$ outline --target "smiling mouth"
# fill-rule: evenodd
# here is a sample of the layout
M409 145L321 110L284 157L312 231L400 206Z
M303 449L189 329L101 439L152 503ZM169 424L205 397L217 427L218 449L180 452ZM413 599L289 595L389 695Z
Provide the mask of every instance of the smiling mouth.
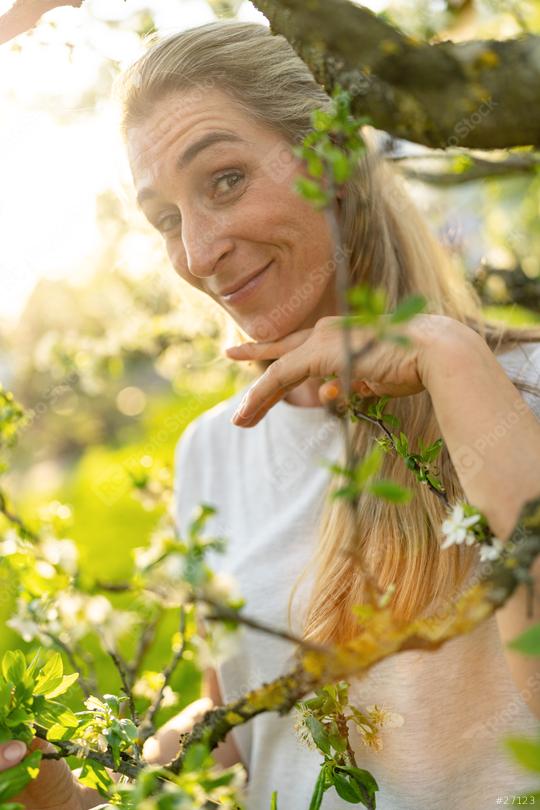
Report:
M235 300L244 294L246 294L257 286L262 277L270 267L273 264L271 260L267 265L242 282L241 285L231 290L219 294L224 300L231 301Z

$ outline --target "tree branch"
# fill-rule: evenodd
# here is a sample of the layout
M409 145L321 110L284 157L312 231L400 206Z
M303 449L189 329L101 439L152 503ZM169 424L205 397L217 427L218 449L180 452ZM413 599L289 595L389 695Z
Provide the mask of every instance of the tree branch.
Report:
M397 137L434 147L460 146L487 149L540 144L540 37L531 35L503 41L491 40L456 43L446 41L431 45L405 35L370 11L344 0L264 0L253 0L253 4L268 17L273 33L284 35L328 92L338 83L353 95L352 112L356 115L369 116L375 126Z
M439 610L431 617L400 623L393 619L390 608L375 608L372 617L366 621L360 634L346 645L329 647L321 651L299 651L297 665L292 671L273 681L247 693L237 700L210 711L191 730L180 738L181 752L167 767L175 773L179 773L187 748L198 742L204 742L213 750L234 727L245 723L263 712L274 711L281 715L288 713L300 699L320 685L352 677L361 677L378 661L404 650L435 650L451 638L471 631L503 605L523 582L531 582L530 568L540 552L540 496L523 505L515 530L507 542L508 556L488 565L489 574L478 581L452 604L450 613Z

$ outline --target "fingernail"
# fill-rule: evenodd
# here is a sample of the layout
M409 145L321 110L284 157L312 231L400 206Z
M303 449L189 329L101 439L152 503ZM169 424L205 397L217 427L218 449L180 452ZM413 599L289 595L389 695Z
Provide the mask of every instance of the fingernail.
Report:
M19 760L23 757L26 752L26 745L21 741L13 741L6 745L2 750L2 755L5 761L10 762L14 762Z

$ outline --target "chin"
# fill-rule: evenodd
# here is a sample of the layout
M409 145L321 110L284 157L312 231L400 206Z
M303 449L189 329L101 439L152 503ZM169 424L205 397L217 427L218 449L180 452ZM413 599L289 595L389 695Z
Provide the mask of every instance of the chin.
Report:
M281 319L272 317L272 311L268 314L264 315L256 315L250 319L246 319L246 323L239 323L240 328L254 341L265 342L276 341L302 328L305 328L305 323L298 319L285 318Z

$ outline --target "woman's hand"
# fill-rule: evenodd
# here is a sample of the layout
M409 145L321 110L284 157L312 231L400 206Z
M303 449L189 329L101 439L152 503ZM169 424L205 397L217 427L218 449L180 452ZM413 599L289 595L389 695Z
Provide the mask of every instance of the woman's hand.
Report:
M229 357L238 360L254 360L277 359L249 389L233 417L234 423L242 427L251 427L258 423L274 404L294 388L309 378L319 379L331 375L337 375L341 386L346 365L343 330L339 324L340 316L328 316L319 320L314 327L294 332L283 338L272 342L247 343L225 349ZM405 347L391 340L376 340L372 328L351 327L349 331L351 350L359 355L353 364L352 390L364 396L406 396L418 393L425 388L432 348L437 340L455 330L472 330L447 316L421 314L404 323L394 326L389 334L404 335L410 339L410 345ZM320 398L325 391L319 389Z
M99 804L98 799L91 804L83 802L89 793L76 780L64 759L59 760L41 760L39 775L27 785L24 790L10 801L21 803L28 810L75 810L82 810ZM19 741L10 741L0 746L0 771L4 771L20 763L29 752L38 749L44 752L52 752L56 750L51 744L39 739L34 739L28 750L25 744Z
M71 771L64 759L58 760L41 760L39 775L27 785L24 790L10 801L22 803L26 810L88 810L103 803L103 799L96 791L86 788L77 781L75 773ZM146 740L143 750L143 759L154 764L165 764L172 760L179 751L179 734L186 732L214 706L211 699L205 697L193 702L161 728L157 731L156 735ZM56 749L53 745L40 739L34 739L27 750L26 744L19 741L11 741L0 745L0 771L7 770L22 761L29 751L38 749L44 752L54 753Z

